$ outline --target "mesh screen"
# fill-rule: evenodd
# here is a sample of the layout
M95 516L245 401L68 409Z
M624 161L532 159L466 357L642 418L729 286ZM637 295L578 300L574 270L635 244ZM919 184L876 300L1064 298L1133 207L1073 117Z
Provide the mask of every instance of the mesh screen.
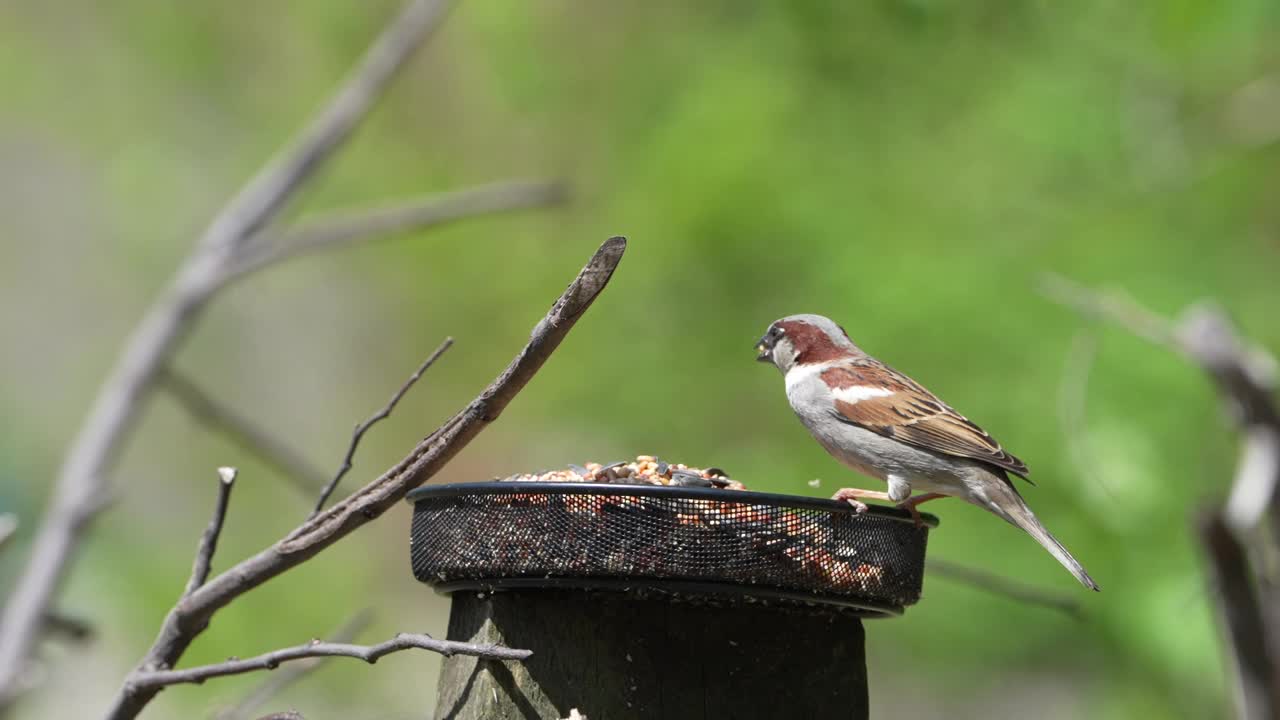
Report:
M493 483L504 487L502 491L417 495L411 537L411 559L415 577L427 583L524 578L626 579L642 587L646 579L735 584L746 597L758 589L804 594L816 602L845 600L894 609L916 603L921 593L927 530L889 515L797 506L752 499L753 494L710 490L717 498L688 497L689 490L666 488L659 494L604 494L582 484L570 490L511 492L510 483Z

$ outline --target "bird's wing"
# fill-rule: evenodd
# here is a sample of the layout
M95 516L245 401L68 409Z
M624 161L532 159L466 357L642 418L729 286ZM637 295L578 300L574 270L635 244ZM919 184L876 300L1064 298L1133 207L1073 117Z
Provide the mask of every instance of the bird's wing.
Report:
M983 461L1023 477L1028 475L1028 468L1020 459L1004 450L994 438L910 378L881 363L865 362L837 365L822 372L821 377L833 393L835 404L834 414L838 420L858 426L903 443L940 453Z

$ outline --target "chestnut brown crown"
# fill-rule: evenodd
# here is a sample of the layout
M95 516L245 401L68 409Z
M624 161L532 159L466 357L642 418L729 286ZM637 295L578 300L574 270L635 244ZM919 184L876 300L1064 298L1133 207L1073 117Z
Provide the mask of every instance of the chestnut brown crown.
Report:
M828 318L813 314L800 314L785 317L773 322L755 346L758 352L757 359L763 362L771 362L784 371L795 365L824 362L851 357L861 357L865 355L850 339L842 327Z

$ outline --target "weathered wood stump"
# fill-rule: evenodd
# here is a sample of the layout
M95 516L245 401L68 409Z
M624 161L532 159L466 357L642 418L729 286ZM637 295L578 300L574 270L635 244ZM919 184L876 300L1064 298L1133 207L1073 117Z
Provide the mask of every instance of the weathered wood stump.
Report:
M663 597L638 597L620 592L538 589L481 594L466 590L454 593L448 639L476 642L495 642L534 651L528 661L506 663L459 656L446 659L440 678L436 720L535 720L567 718L574 707L591 720L623 720L650 718L669 720L759 720L781 718L868 718L868 696L862 620L850 614L812 608L742 604L725 607L673 601Z

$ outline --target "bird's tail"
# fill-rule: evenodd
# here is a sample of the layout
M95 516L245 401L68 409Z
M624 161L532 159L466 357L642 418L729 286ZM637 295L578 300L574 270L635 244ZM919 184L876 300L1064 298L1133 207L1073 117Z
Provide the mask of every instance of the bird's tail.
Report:
M988 483L985 489L990 505L987 509L1029 534L1070 572L1084 586L1095 591L1101 590L1084 568L1072 555L1044 526L1034 514L1014 487L1006 481L998 483Z

